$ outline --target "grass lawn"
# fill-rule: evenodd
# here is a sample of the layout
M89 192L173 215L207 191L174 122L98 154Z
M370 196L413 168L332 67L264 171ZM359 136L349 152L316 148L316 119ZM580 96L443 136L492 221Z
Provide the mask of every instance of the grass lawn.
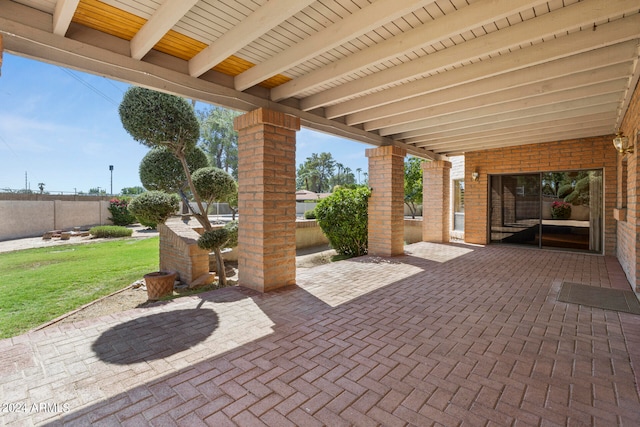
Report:
M159 238L131 239L75 245L69 245L25 250L0 254L0 339L15 336L101 297L126 287L149 272L158 270L159 254Z

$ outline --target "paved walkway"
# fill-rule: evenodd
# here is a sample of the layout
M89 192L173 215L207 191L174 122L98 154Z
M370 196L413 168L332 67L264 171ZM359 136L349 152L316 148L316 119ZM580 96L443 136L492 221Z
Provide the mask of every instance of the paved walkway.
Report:
M460 426L639 425L640 405L631 359L640 356L640 316L557 302L556 297L563 280L605 287L628 287L616 259L592 255L495 246L485 247L420 243L406 247L406 255L392 259L367 257L298 270L298 286L263 295L240 288L228 288L76 324L60 325L0 342L0 425L159 426L376 426ZM633 359L637 373L640 361Z

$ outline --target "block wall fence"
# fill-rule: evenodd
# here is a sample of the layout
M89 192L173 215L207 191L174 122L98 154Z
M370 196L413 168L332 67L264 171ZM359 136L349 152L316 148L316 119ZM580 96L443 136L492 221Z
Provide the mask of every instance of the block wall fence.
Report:
M0 241L29 237L41 236L44 232L54 230L70 230L74 227L90 228L91 226L113 224L107 219L111 216L108 210L110 197L86 196L25 195L17 194L0 194Z

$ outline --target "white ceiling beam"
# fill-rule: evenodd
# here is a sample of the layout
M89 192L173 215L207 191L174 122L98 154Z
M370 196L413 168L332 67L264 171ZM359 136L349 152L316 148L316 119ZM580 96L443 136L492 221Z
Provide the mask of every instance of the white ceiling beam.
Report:
M240 50L248 44L266 33L303 9L316 0L270 0L224 34L189 61L189 74L193 77L198 77Z
M524 103L536 103L548 100L560 99L565 96L593 90L597 91L613 89L620 90L621 86L626 84L629 69L629 65L623 63L593 70L586 71L554 79L486 94L480 94L467 99L452 98L450 102L429 107L408 113L406 118L400 115L365 123L365 131L378 130L381 135L391 135L409 131L443 121L474 114L483 115L493 107L502 108L508 104L517 105Z
M620 94L608 94L590 98L587 102L569 101L550 106L545 106L519 110L506 113L501 113L486 117L482 120L471 120L447 124L435 129L427 129L399 135L394 139L414 143L419 140L436 139L445 135L455 137L471 133L482 132L485 126L492 132L503 127L492 127L496 124L505 125L509 127L520 124L540 123L541 121L565 117L562 115L569 113L565 118L571 118L581 116L577 112L590 108L597 108L601 113L601 106L606 105L611 108L607 111L612 114L616 114L616 109L611 106L620 101Z
M319 69L272 89L271 96L272 100L277 101L294 96L302 92L319 86L375 64L382 62L447 39L514 14L524 9L533 7L546 2L539 0L485 0L474 3L459 10L396 36L349 56L326 67Z
M165 0L133 38L130 43L131 51L131 57L138 60L142 59L164 36L199 0Z
M637 3L632 6L633 0L591 0L573 4L566 7L442 50L417 59L338 86L307 97L301 101L302 110L312 109L331 104L398 83L418 78L484 57L519 48L558 35L586 26L591 26L594 22L620 16L627 11L639 9Z
M552 120L573 118L587 115L616 113L618 102L611 102L570 109L553 110L543 114L527 117L523 115L512 118L497 118L490 122L470 128L468 127L446 131L433 133L412 138L399 138L397 139L408 144L416 144L419 146L423 143L427 143L444 138L452 138L463 137L466 135L472 135L479 132L503 130L521 125L541 124Z
M453 156L463 155L470 152L488 150L498 148L503 148L551 142L555 142L580 138L590 138L602 136L605 130L601 128L589 128L574 131L536 137L526 137L518 139L513 139L509 142L504 142L495 144L489 143L459 149L456 147L441 150L438 154L446 158Z
M475 151L547 142L561 141L571 139L602 136L611 134L611 126L605 121L595 120L592 125L590 124L585 125L584 122L574 125L565 124L556 126L556 130L552 129L544 129L540 131L533 129L526 131L501 135L496 137L487 137L471 139L459 139L436 145L425 145L424 149L428 148L439 154L449 156Z
M465 99L453 99L449 103L438 105L409 113L413 117L409 120L401 120L399 116L394 116L400 123L385 127L374 126L378 121L366 123L365 130L372 130L369 126L376 128L381 135L392 135L410 131L449 120L475 115L476 117L484 115L493 108L509 108L508 105L530 105L547 101L561 100L565 96L579 96L580 92L589 95L593 91L600 93L607 91L620 91L622 86L626 86L628 76L622 73L629 70L625 63L592 71L578 73L574 76L567 76L541 83L535 83L486 95L481 95Z
M265 61L236 76L234 81L236 90L244 90L269 78L281 72L319 55L353 39L435 1L436 0L378 0L378 1L359 10L340 21L306 38L302 41Z
M565 120L561 120L533 125L525 125L490 133L484 132L476 134L460 139L440 140L436 143L424 144L423 148L427 147L431 150L439 151L450 148L454 143L458 149L464 149L475 146L496 143L500 144L513 139L520 139L545 137L562 132L573 132L588 128L596 128L600 130L600 135L610 133L611 125L614 115L594 115L592 116L581 117L571 121Z
M629 17L621 19L599 26L596 31L589 30L576 32L503 55L469 65L368 95L325 108L325 115L329 118L334 118L413 97L517 70L581 53L591 50L624 42L640 37L640 14L635 14Z
M431 109L456 101L490 95L490 100L497 102L510 99L514 96L521 97L534 96L542 92L552 91L557 88L578 86L615 79L628 74L633 55L635 40L606 48L599 49L515 71L509 73L467 83L411 98L401 102L393 103L352 114L346 117L346 122L351 125L365 123L365 128L370 130L396 126L418 120L430 115Z
M53 17L53 33L60 36L64 36L66 34L78 5L79 0L59 0L56 4Z
M526 124L495 131L481 132L471 134L462 138L443 138L434 143L428 143L429 148L433 150L440 150L449 146L454 142L458 144L474 144L479 142L484 143L495 141L496 142L507 140L511 138L536 137L552 134L560 132L573 131L591 127L604 128L605 133L611 132L611 120L615 118L615 113L608 114L596 114L566 119L552 120L546 122L531 124Z
M454 123L464 122L468 124L470 120L480 120L484 118L490 121L494 116L502 114L512 114L516 112L526 116L533 114L537 111L542 111L549 106L555 108L566 102L573 101L579 105L583 102L588 102L589 98L600 95L609 95L621 100L626 86L626 79L619 80L556 92L535 97L489 105L481 106L471 109L430 118L420 122L412 131L396 134L393 138L402 138L428 134L431 128L441 129Z

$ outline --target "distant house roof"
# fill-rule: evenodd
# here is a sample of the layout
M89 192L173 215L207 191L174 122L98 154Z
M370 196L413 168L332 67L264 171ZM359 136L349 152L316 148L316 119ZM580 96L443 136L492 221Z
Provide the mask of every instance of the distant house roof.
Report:
M329 193L316 193L311 191L305 190L297 190L296 193L296 201L310 201L319 200L325 198L331 194Z

